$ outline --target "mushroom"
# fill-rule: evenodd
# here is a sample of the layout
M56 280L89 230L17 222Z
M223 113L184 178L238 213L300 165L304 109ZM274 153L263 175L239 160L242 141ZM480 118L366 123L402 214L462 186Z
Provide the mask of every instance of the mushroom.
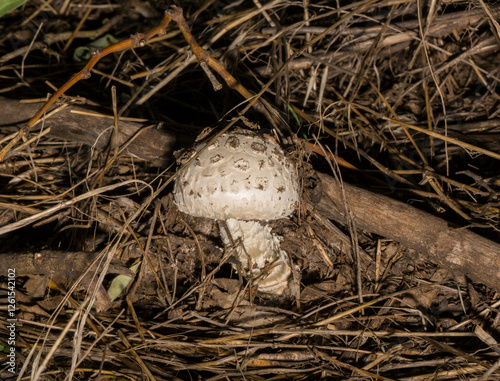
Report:
M266 222L290 216L297 207L299 197L297 172L294 166L287 158L278 144L269 138L249 132L222 135L187 166L177 179L174 188L174 201L181 212L197 217L206 217L218 220L221 237L227 250L234 249L233 254L248 277L252 278L257 287L258 292L264 296L280 296L287 286L291 271L290 260L287 253L280 248L280 238L271 232L271 228ZM195 146L195 152L199 152L204 145Z

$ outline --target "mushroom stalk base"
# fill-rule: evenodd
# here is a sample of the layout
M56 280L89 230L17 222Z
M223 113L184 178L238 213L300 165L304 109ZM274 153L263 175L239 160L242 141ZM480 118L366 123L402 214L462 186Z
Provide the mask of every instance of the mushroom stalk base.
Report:
M280 248L279 239L271 233L271 227L262 224L257 221L245 221L234 219L229 219L225 221L227 228L219 223L221 237L227 249L234 246L234 256L239 262L242 268L246 270L248 275L252 277L257 286L257 290L262 294L270 296L280 296L288 284L288 280L291 274L290 260L287 253Z

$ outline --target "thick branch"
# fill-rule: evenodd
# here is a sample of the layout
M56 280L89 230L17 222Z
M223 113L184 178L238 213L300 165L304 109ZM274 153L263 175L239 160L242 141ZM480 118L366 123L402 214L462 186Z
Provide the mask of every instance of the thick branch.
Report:
M172 154L174 150L192 142L193 138L178 133L174 134L163 129L150 128L140 131L143 126L139 123L119 122L120 133L119 142L120 146L136 134L139 135L126 147L126 152L136 158L147 161L157 166L163 167L172 162ZM50 117L45 122L45 126L51 129L49 136L60 139L90 145L102 150L107 147L112 130L113 120L107 118L76 114L75 111L89 111L82 107L72 105ZM0 97L0 109L2 113L1 126L22 125L40 108L40 104L25 104L18 101Z
M0 273L7 274L7 269L15 269L17 275L21 274L34 275L46 275L51 276L55 275L64 276L75 278L88 269L89 265L96 259L99 253L93 252L74 252L47 250L42 250L37 252L17 253L8 253L0 254ZM122 274L134 276L134 273L124 266L119 259L113 259L107 273ZM94 265L90 271L94 271L98 268Z
M374 233L392 239L420 252L431 261L451 270L465 274L475 281L479 281L500 291L500 245L476 234L466 229L457 229L450 227L446 221L419 210L399 201L344 183L345 200L343 199L341 187L330 175L318 173L323 185L324 197L316 207L326 216L342 223L346 222L345 203L351 209L357 228Z

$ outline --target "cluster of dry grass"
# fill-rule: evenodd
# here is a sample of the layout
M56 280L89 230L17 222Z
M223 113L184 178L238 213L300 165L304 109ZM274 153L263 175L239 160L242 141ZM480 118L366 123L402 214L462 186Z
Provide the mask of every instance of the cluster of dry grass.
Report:
M55 111L10 150L0 167L0 281L10 267L17 269L16 298L17 375L0 368L0 379L31 379L228 380L320 379L385 380L500 379L500 299L495 267L484 258L498 258L500 251L473 258L479 271L446 257L456 253L440 252L442 268L420 247L440 247L428 236L396 241L391 231L355 229L366 225L359 215L341 221L329 208L315 171L330 173L345 181L415 206L449 222L450 226L479 233L495 248L499 240L500 138L499 116L500 5L482 1L367 1L355 2L257 0L245 2L187 1L181 4L194 36L258 100L257 107L226 85L217 93L175 25L170 25L165 35L152 38L146 46L105 57L93 68L91 77L68 90ZM273 222L274 231L284 237L282 245L298 269L287 297L279 300L262 299L232 270L213 221L180 215L172 202L170 183L175 172L174 149L188 146L208 125L218 132L232 118L243 115L280 139L300 165L304 188L301 210L290 220ZM121 3L53 0L30 2L2 19L0 26L0 109L4 109L0 133L0 149L6 146L44 100L84 65L73 60L73 51L92 52L91 42L107 34L120 41L159 24L165 11L141 0ZM110 300L108 293L118 274L134 279L116 300ZM0 313L0 345L6 347L8 315ZM370 210L372 224L385 207L382 203ZM5 281L0 292L8 295Z

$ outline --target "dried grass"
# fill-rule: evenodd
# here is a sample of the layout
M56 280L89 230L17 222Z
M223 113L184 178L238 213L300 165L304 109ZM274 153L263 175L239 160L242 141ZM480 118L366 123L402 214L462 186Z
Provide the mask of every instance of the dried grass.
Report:
M116 143L107 151L54 138L40 123L28 140L1 164L0 224L3 262L15 264L15 253L62 250L95 252L101 273L53 275L50 289L47 277L30 275L17 278L17 362L22 379L59 380L72 379L185 380L365 379L392 380L500 380L500 301L498 292L433 264L412 249L370 233L340 226L305 205L293 220L274 222L274 230L285 238L282 245L301 270L288 300L273 301L257 298L232 270L213 222L179 215L171 200L169 184L175 167L157 169L125 153L118 156ZM183 8L194 35L243 85L270 104L271 113L290 127L279 132L285 143L291 130L304 144L294 155L304 163L304 178L313 182L312 169L329 173L331 158L343 167L335 172L345 180L410 203L498 242L500 172L499 83L500 33L498 4L447 0L439 3L418 1L298 2L256 1L250 2L184 2ZM224 125L248 104L227 87L217 94L173 25L164 36L155 38L148 46L104 59L96 67L91 78L74 86L63 101L102 105L113 116L110 85L117 86L116 114L164 124L160 128L195 136L208 126ZM120 40L156 26L164 10L139 1L114 6L102 1L33 1L2 19L0 47L0 94L22 100L44 99L82 67L70 61L72 49L108 32ZM128 266L141 261L137 277L116 302L106 302L106 290L112 277L105 273L115 257ZM6 145L18 128L5 124L1 129L0 144ZM0 344L4 345L8 334L6 313L0 316ZM265 116L251 109L244 116L265 126ZM0 379L15 379L4 367Z

